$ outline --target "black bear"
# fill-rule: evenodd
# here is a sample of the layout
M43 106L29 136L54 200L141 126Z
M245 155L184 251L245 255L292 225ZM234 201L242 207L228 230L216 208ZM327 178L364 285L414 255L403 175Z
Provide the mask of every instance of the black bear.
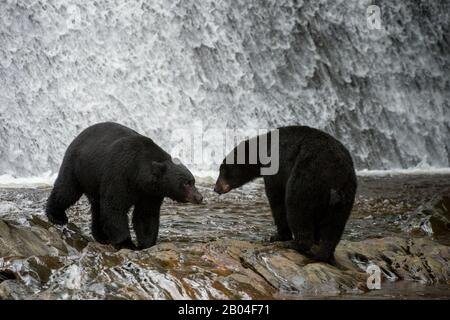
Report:
M278 170L275 174L263 175L266 193L278 233L270 239L274 241L288 241L294 239L291 243L300 252L314 257L317 261L333 262L335 248L339 242L354 203L357 181L352 159L347 149L337 140L325 132L305 126L290 126L279 128L276 133L278 144ZM268 165L267 161L262 164L260 150L261 145L266 149L272 144L276 132L272 132L241 142L223 161L220 167L220 173L214 189L217 193L222 194L227 192L261 176L261 170ZM246 150L240 164L232 159L239 159L238 150ZM256 140L257 149L252 149L250 141ZM312 253L313 243L319 244L318 250ZM250 150L256 151L258 156L253 155L254 161L249 161L252 156ZM268 154L272 160L277 155L268 151Z
M90 203L92 214L92 232L94 239L103 244L112 244L118 248L136 248L131 239L128 222L128 211L134 205L132 221L138 244L137 248L146 248L155 244L159 230L160 207L165 196L179 202L202 203L202 197L195 187L195 180L190 171L182 164L173 162L170 155L148 138L127 127L114 123L106 122L93 125L79 134L69 146L65 154L59 173L47 202L46 215L51 222L62 225L67 223L66 209L71 206L85 193Z

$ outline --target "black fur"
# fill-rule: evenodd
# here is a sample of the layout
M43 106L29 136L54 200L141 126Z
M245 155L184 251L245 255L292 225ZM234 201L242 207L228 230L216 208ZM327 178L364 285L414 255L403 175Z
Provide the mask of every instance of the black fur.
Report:
M338 141L328 134L319 130L304 126L279 127L279 170L277 174L268 176L263 176L266 192L277 229L277 233L271 240L278 241L287 241L294 238L295 248L302 253L311 254L311 248L314 243L319 243L319 249L314 255L316 260L329 262L333 260L335 247L339 243L354 202L357 183L353 162L347 149ZM217 193L223 193L238 187L260 176L260 170L261 164L248 164L248 156L245 164L225 164L225 158L220 168L220 174L215 189ZM242 142L248 151L248 140ZM237 147L231 153L236 154ZM270 141L270 132L267 140ZM225 185L227 190L223 190Z
M179 202L187 202L200 203L202 198L194 186L194 178L188 169L181 164L174 164L170 156L150 139L122 125L107 122L94 125L86 129L75 138L66 151L57 179L47 202L46 212L49 220L56 224L67 224L66 209L73 205L85 193L91 205L92 219L92 234L97 241L104 244L112 244L118 247L134 248L128 225L128 211L134 205L133 219L132 220L139 248L146 248L155 244L158 235L160 211L163 198L167 196Z

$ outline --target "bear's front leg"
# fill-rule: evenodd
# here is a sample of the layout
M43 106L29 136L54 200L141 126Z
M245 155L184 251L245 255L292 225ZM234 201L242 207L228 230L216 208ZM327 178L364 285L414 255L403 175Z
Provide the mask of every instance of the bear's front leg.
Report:
M157 238L159 229L160 209L163 199L158 197L150 197L152 198L140 199L135 205L133 216L133 227L136 234L139 249L144 249L155 245Z
M266 182L265 187L271 210L275 225L277 229L277 233L269 238L269 242L282 241L288 241L292 239L292 232L288 225L286 213L285 202L285 195L284 191L276 186L275 187L271 186L269 182Z
M104 233L107 237L110 243L119 249L122 248L134 249L135 247L131 240L131 237L128 225L128 218L127 214L131 204L128 199L124 198L125 193L117 190L115 191L110 188L103 196L101 199L99 223L100 223Z
M276 203L270 202L271 209L274 220L277 230L276 234L271 236L269 242L283 241L287 241L292 240L292 232L288 225L284 203Z
M67 216L65 212L68 208L76 203L82 195L82 191L79 185L75 180L72 173L67 165L63 165L57 178L46 205L46 214L50 222L60 225L65 225L68 221Z

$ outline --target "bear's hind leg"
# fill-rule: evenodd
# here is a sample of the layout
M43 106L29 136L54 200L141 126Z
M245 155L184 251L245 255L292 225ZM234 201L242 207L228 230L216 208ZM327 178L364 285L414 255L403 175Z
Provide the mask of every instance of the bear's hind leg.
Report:
M77 202L80 198L83 193L78 183L71 173L66 170L62 170L58 176L56 180L53 188L49 197L47 201L46 208L46 214L49 221L55 224L62 225L66 224L68 220L65 210Z
M136 203L135 206L132 219L134 231L135 231L139 249L144 249L155 245L157 238L159 229L160 209L163 199L164 198L149 198L151 199L141 200Z
M316 252L314 256L315 260L322 262L333 263L334 261L334 253L335 249L339 242L342 236L337 235L336 229L339 229L339 227L335 225L329 224L322 227L320 231L321 237L319 244L319 248L317 252Z
M326 219L321 223L319 233L320 234L319 249L315 256L315 260L325 262L334 263L334 252L336 247L340 241L345 228L346 222L351 210L351 205L350 208L329 209L329 213Z

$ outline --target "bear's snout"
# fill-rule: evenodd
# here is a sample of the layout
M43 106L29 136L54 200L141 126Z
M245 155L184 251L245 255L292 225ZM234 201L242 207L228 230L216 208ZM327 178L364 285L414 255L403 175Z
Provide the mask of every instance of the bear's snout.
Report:
M195 203L199 204L202 203L203 197L201 194L197 192L197 193L194 197Z
M203 197L197 189L193 186L194 187L189 187L187 191L187 195L186 199L188 203L189 202L195 204L201 204L203 200Z
M229 192L231 189L230 185L219 178L216 183L214 189L215 192L219 194L223 194Z

